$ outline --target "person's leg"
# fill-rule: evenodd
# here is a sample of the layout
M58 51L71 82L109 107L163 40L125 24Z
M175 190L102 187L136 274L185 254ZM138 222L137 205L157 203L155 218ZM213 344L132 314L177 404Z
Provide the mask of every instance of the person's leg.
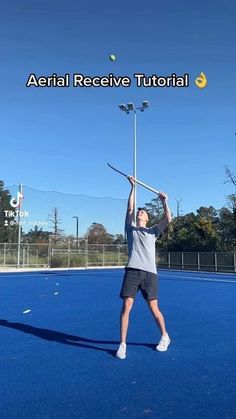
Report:
M126 341L128 328L129 320L129 316L133 303L134 299L130 297L125 297L123 300L123 304L122 309L120 315L120 340L121 342L118 349L116 353L116 357L120 359L125 359L126 357Z
M167 333L166 330L164 317L159 309L157 301L158 289L158 284L159 280L157 275L153 273L149 272L142 272L141 275L141 291L144 298L147 302L151 312L163 336Z
M144 298L147 302L151 312L163 336L166 332L164 317L159 309L157 302L158 286L158 277L155 273L147 272L143 271L141 274L141 291Z
M129 321L129 315L133 305L134 299L130 297L127 297L123 299L123 304L122 309L120 315L120 341L126 343L127 334Z
M156 323L160 330L163 336L164 335L167 333L166 330L164 317L159 309L157 302L157 300L149 300L151 301L147 301L148 305L153 316L156 322Z
M166 330L164 317L159 309L157 302L157 300L148 300L148 305L155 320L162 334L162 335L161 339L159 343L156 347L156 350L161 351L165 351L167 350L170 343L170 338Z
M120 292L120 296L123 300L123 304L122 309L120 315L120 336L121 342L118 350L116 354L117 358L124 359L126 356L126 340L129 321L129 316L134 300L136 294L139 288L140 279L139 278L139 270L128 268L126 268L122 286Z

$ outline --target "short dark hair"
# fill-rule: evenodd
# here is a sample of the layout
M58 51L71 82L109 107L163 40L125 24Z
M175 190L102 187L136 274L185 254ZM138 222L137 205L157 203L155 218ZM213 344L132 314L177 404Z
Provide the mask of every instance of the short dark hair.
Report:
M146 207L139 207L138 206L137 211L144 210L146 212L147 212L148 215L148 211Z
M147 215L149 221L150 216L149 215L148 209L147 211L146 207L138 207L137 210L137 212L141 210L145 211Z

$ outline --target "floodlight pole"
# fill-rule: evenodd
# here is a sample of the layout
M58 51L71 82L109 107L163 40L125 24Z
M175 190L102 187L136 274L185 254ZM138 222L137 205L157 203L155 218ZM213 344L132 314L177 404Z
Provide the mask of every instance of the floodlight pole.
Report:
M134 130L133 151L133 175L136 180L137 178L137 109L138 109L143 112L143 111L149 107L149 105L148 101L142 101L142 106L138 107L135 107L133 103L128 103L126 106L125 104L119 105L120 110L125 111L128 115L132 110L134 113ZM136 221L136 216L137 196L137 186L135 182L134 184L134 207L133 220Z
M18 222L18 244L17 261L17 268L21 267L20 266L20 255L21 237L21 221L20 223L21 218L20 216L22 208L22 200L20 197L19 204ZM19 192L21 195L22 197L23 193L23 186L21 183L19 186Z
M137 113L135 108L134 110L134 137L133 156L133 175L136 180L137 178ZM135 222L136 213L137 201L137 185L135 181L134 186L134 209L133 218Z

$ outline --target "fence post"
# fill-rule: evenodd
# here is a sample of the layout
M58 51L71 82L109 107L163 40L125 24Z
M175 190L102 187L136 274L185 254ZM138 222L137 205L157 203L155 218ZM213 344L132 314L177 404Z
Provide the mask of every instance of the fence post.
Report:
M103 266L104 268L105 257L104 252L105 246L103 243L102 247L103 245Z
M182 251L181 256L181 268L184 269L184 254Z
M234 272L236 272L236 253L234 253Z
M6 243L4 243L4 268L6 264Z
M27 245L27 268L29 268L29 242Z
M20 268L21 254L21 244L22 243L18 242L17 247L17 266L18 270Z
M118 245L118 266L120 266L120 245Z
M168 267L170 270L171 263L170 256L170 252L168 252Z
M22 257L23 261L22 259L22 265L24 269L25 266L25 246L23 246Z
M217 270L217 254L215 251L214 256L215 270L216 272Z
M38 265L38 249L36 249L36 269Z
M48 268L50 268L51 264L51 258L50 257L51 252L50 248L51 250L50 241L49 239L48 248ZM49 238L50 240L50 237Z
M200 255L198 251L197 256L197 267L199 271L200 269Z
M88 266L88 238L86 235L85 240L85 267L87 270Z
M68 240L68 270L70 267L70 237Z

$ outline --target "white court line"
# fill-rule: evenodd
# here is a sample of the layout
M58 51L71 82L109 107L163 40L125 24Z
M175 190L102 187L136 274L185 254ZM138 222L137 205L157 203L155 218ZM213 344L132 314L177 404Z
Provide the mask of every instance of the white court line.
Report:
M165 277L165 279L170 280L173 278L176 278L177 280L194 279L196 281L202 281L215 282L236 283L236 278L235 280L231 280L217 279L208 278L193 276L185 276L185 275L181 277L182 276L172 275L164 275Z
M54 274L62 272L73 273L76 275L77 271L85 271L104 270L104 271L108 270L112 270L116 271L118 270L122 270L126 267L124 266L98 266L92 267L94 266L90 266L86 267L69 268L43 268L42 270L38 269L24 269L20 270L16 269L12 270L1 270L0 268L0 277L8 276L10 274L19 274L17 273L24 274L29 274L26 276L36 276L33 274L37 273L42 275L46 275L50 273L54 273Z
M217 273L207 272L205 273L205 277L201 276L197 276L201 273L196 272L196 276L186 276L187 271L178 271L180 275L173 275L170 271L158 270L158 274L164 279L171 280L171 278L178 280L185 280L192 279L196 281L220 282L231 283L236 283L236 279L235 274L229 273L225 273L215 272ZM42 271L43 272L37 271L31 271L31 273L26 271L22 272L16 271L18 272L8 272L0 273L0 278L9 277L9 274L13 274L13 277L15 276L14 274L21 273L23 277L40 277L44 276L48 279L52 279L57 276L57 274L65 273L72 274L75 276L82 273L87 272L92 272L95 270L91 269L81 268L83 269L78 269L70 270L66 269ZM235 280L226 279L219 279L211 277L215 275L219 276L221 275L225 278L225 275L229 275L230 278L235 277ZM102 276L106 277L108 272L102 272L98 270L96 273L96 276ZM120 276L120 272L118 272L113 268L107 268L112 270L112 275L119 274ZM117 268L123 270L123 267ZM50 272L54 274L50 275Z
M169 274L173 273L177 273L181 274L186 273L192 273L197 275L220 276L232 276L236 278L236 273L232 272L222 272L216 271L192 270L188 270L180 269L182 270L174 269L168 269L158 268L157 271Z

